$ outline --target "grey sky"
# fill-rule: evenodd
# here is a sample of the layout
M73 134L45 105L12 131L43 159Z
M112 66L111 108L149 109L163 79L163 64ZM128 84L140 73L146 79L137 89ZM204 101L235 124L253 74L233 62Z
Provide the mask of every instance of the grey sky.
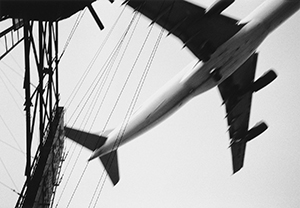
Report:
M259 57L256 74L257 78L270 68L274 68L279 77L270 85L253 96L250 126L263 119L270 126L267 131L247 145L244 168L233 176L227 128L227 122L224 118L225 109L218 91L214 89L192 100L175 114L157 127L119 149L120 182L116 187L112 187L111 182L106 179L96 207L299 207L300 183L299 178L300 138L300 107L299 81L300 73L300 24L300 13L298 12L268 37L259 48ZM67 105L65 120L69 125L82 126L86 110L80 116L75 124L74 119L79 113L75 109L112 49L127 26L132 16L132 8L125 8L125 12L107 44L97 60L78 95L71 104L66 102L76 84L89 64L111 26L122 9L118 0L112 5L107 1L102 0L93 3L106 28L103 32L99 31L89 12L86 12L62 60L60 67L61 105ZM12 54L0 62L1 76L16 100L18 107L0 79L0 89L2 97L0 104L0 112L23 151L25 150L24 122L23 101L22 79L7 66L14 68L23 76L23 46L19 46ZM173 37L164 35L137 104L138 106L195 58L191 53L182 47L181 42ZM149 21L142 17L138 25L131 45L114 83L112 89L95 123L91 128L92 115L85 130L102 131L108 115L149 28ZM137 84L160 31L159 27L155 26L130 81L107 128L112 128L123 120ZM57 207L66 207L77 184L91 152L82 150L63 195L62 191L81 147L76 146L73 157L68 157L62 169L65 174L63 181L58 188L55 203L62 196ZM88 207L94 193L95 188L103 172L102 164L95 160L90 162L69 206L70 207ZM19 192L22 187L24 179L25 156L2 142L0 148L0 156L10 173ZM241 19L258 6L263 0L238 0L225 12L231 16ZM0 184L0 207L11 207L15 205L18 195ZM60 47L62 48L77 16L60 22ZM17 148L16 143L0 119L1 140ZM1 181L10 187L15 188L1 163L0 168ZM214 1L204 0L194 1L203 6L208 6ZM66 140L66 150L72 152L73 144ZM18 91L12 88L4 75L3 70ZM65 165L70 159L70 165L66 169ZM39 142L35 137L34 146Z

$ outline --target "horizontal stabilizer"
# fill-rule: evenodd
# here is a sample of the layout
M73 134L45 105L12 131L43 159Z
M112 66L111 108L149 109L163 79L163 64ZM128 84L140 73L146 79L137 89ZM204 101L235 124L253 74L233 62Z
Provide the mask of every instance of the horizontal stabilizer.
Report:
M114 186L115 185L119 182L120 177L119 176L119 170L118 165L117 150L113 151L108 154L101 156L100 159L111 180Z
M78 130L65 126L65 136L79 144L87 148L92 151L102 146L105 142L107 138L105 137Z
M77 143L87 148L92 151L93 151L99 148L104 144L107 139L107 137L97 135L71 128L65 126L65 136L66 136ZM112 182L114 186L115 185L119 182L119 172L117 155L117 151L113 151L109 153L100 157L99 157ZM104 133L108 133L110 132L106 132Z

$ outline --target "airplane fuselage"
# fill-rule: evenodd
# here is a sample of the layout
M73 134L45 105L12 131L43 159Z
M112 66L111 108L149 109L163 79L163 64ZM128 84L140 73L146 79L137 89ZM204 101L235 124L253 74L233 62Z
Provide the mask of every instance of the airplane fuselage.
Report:
M178 74L139 108L129 119L117 127L108 135L108 139L103 146L95 150L89 160L98 157L117 149L120 146L130 141L154 126L170 115L192 98L216 86L222 82L233 73L255 52L257 48L268 35L284 21L297 11L300 7L300 0L295 1L283 0L268 0L246 17L238 23L244 25L241 30L221 46L211 55L210 59L206 62L191 63ZM212 74L216 69L221 79L216 79Z

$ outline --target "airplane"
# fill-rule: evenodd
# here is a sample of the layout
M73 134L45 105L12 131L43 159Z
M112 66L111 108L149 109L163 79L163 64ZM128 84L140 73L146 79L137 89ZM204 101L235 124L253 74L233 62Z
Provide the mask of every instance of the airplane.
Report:
M297 11L300 7L300 0L267 0L242 20L236 20L221 13L235 1L233 0L217 0L208 9L183 0L166 0L162 1L144 0L126 0L124 3L147 17L155 23L164 28L181 40L185 46L194 54L198 62L193 62L186 67L150 98L133 114L127 122L121 124L111 131L99 135L72 128L65 127L65 135L72 140L82 145L93 152L88 161L98 157L103 164L113 184L117 184L119 180L119 174L117 154L117 149L122 145L132 140L161 122L193 98L217 86L225 105L229 130L230 144L234 174L244 166L245 149L247 143L265 131L268 127L266 123L262 121L249 130L249 123L252 95L272 82L278 75L271 69L254 82L258 53L257 48L269 34Z

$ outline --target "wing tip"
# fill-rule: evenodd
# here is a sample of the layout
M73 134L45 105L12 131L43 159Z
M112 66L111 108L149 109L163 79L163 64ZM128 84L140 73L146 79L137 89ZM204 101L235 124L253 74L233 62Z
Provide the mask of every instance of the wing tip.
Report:
M232 175L234 175L242 169L243 165L237 167L233 167L233 171Z

